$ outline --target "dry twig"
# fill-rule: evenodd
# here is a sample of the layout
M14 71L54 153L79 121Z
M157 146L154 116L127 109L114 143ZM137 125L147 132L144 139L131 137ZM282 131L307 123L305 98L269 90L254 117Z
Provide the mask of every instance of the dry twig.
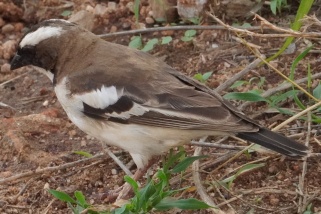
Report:
M83 159L69 163L63 164L58 166L50 167L45 167L47 168L33 170L22 173L6 178L0 180L0 184L2 185L7 183L10 182L16 182L24 178L31 177L36 177L41 174L49 172L53 172L64 169L72 167L77 165L91 162L102 158L106 158L107 157L106 154L98 154L90 158Z
M245 148L244 146L240 146L230 145L220 144L223 142L229 137L227 136L225 137L224 137L218 141L214 143L215 142L207 142L195 141L191 141L191 143L190 144L195 146L206 147L211 147L224 149L237 150L241 150Z
M316 33L312 32L306 33L294 31L291 29L286 29L278 27L272 24L263 18L257 15L256 14L256 18L261 19L263 27L264 26L268 26L270 30L271 29L277 31L282 32L284 33L276 34L264 34L252 32L245 29L241 29L233 27L227 24L226 24L215 16L209 13L206 14L209 16L221 25L225 27L227 29L236 33L243 35L254 37L268 38L295 37L301 37L313 39L317 39L319 40L321 36L321 33Z
M262 93L261 96L265 98L270 96L274 94L292 87L293 85L291 83L285 82L274 88L272 88ZM311 75L311 77L307 77L299 79L293 82L297 83L295 84L300 84L308 81L308 78L312 78L310 79L313 80L321 77L321 73L318 73ZM239 107L240 110L242 110L246 108L246 107L252 103L253 102L246 101L248 102L245 102L241 105Z
M262 61L261 59L257 59L248 65L242 70L226 81L215 89L215 90L217 93L221 93L221 92L229 87L236 81L240 79L250 71L258 66ZM263 56L261 57L265 59L265 56Z
M304 193L306 192L304 186L305 177L307 170L307 157L304 157L303 162L302 173L300 178L299 176L299 190L302 195L300 195L298 206L298 213L302 213L306 208L308 204L307 203L307 195ZM309 111L308 114L308 127L306 139L305 144L308 148L310 139L311 133L311 111Z
M204 202L213 207L216 207L215 203L207 193L201 182L200 176L199 173L199 160L195 160L192 166L192 171L194 183L196 187L197 191L200 196L200 197ZM195 149L194 156L199 156L201 153L202 148L200 147L198 147ZM215 213L220 214L224 214L224 212L215 208L211 208L211 210Z

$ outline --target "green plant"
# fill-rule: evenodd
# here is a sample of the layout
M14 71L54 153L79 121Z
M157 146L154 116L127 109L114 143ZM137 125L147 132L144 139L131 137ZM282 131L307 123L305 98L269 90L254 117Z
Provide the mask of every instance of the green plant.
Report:
M295 103L300 109L304 110L307 108L298 97L302 90L298 90L293 87L292 86L292 90L278 93L267 98L262 97L261 94L263 92L261 89L257 90L253 90L246 92L231 92L224 95L224 98L227 99L239 100L257 102L265 102L270 106L268 107L274 108L283 114L292 115L296 113L292 109L279 107L281 103L288 99L293 99ZM307 48L295 58L291 66L290 72L289 79L293 81L294 80L295 72L296 68L299 63L309 52L313 48L310 46ZM321 99L321 83L319 83L317 87L313 91L312 89L312 94L315 100ZM307 87L311 94L311 85L312 85L310 64L308 62L307 67L307 74L308 78ZM232 89L240 86L245 85L251 84L252 80L248 81L236 81L231 87ZM321 123L321 118L316 115L314 110L311 115L312 117L312 121L317 123ZM265 80L266 79L259 79L261 80L256 84L261 88ZM315 111L319 113L321 111L321 107ZM306 120L306 117L300 117L300 119Z
M259 163L261 164L247 164L242 167L233 175L221 181L220 180L220 184L229 189L231 188L232 184L237 177L243 174L248 172L262 167L266 165L263 163Z
M203 74L199 73L198 73L194 75L194 79L195 79L203 83L204 83L211 77L213 72L211 71L209 72L207 72Z
M288 6L287 1L288 0L271 0L270 4L270 8L273 14L276 15L277 11L279 13L281 13L281 9Z
M231 25L234 27L248 28L252 26L250 23L246 22L245 22L241 25L240 23L236 22Z
M64 10L60 15L64 17L67 17L71 15L72 13L72 11L70 10Z
M231 87L230 85L230 89L234 89L238 87L240 87L244 85L250 85L254 83L255 81L259 89L261 89L265 82L265 77L252 77L249 81L241 80L237 81L233 84L232 85Z
M308 14L314 1L315 0L302 0L300 3L295 19L291 27L292 30L298 31L302 25L301 20L304 16ZM265 60L268 62L274 59L284 52L292 42L294 38L295 37L288 37L283 45L277 53Z
M148 40L149 41L145 44L143 44L142 37L140 36L133 36L128 46L132 48L138 49L143 51L146 52L153 50L156 44L157 45L159 44L164 45L168 44L172 41L172 37L168 36L162 37L160 42L159 39L155 38Z
M93 155L87 152L83 151L74 151L73 153L83 156L87 158L89 158L93 157Z
M311 202L306 208L306 210L302 213L305 214L312 214L315 213L311 210L312 204Z
M202 21L202 17L192 17L194 18L189 18L186 20L194 24L195 25L200 25Z
M139 21L139 11L140 13L139 8L140 4L140 0L134 0L134 8L133 8L135 20L136 25L138 25Z
M166 210L174 208L187 209L201 209L210 208L210 206L205 203L195 199L178 199L173 197L174 193L175 194L187 188L175 190L171 190L169 182L171 174L175 173L179 173L185 171L187 167L195 161L195 160L206 157L204 156L185 157L185 153L182 149L179 152L175 153L171 150L169 155L162 169L158 170L158 172L147 183L142 189L139 189L137 182L128 176L125 176L125 181L129 183L132 187L134 191L135 195L128 203L119 208L114 211L115 214L140 213L147 213L153 209L160 210Z
M197 30L189 30L185 31L184 35L181 39L182 41L187 42L193 40L193 39L195 36L197 32L195 31Z
M84 212L86 210L87 212L85 213L93 214L97 214L99 213L91 209L93 207L86 202L85 197L82 192L78 191L75 191L74 195L75 199L70 196L66 193L59 191L51 189L47 191L49 191L50 195L51 194L56 198L62 201L67 203L68 207L71 209L74 214L80 214ZM102 212L99 214L103 214Z
M75 191L74 198L63 192L51 189L47 191L56 198L67 203L68 206L74 214L86 213L93 214L103 214L107 213L118 214L133 214L131 213L140 214L147 213L153 209L160 210L166 210L176 208L188 210L203 209L210 208L210 206L203 202L192 198L188 199L179 199L174 197L175 194L184 190L189 187L173 190L172 190L169 183L171 175L176 173L180 173L184 171L196 160L207 157L205 156L200 156L186 157L185 150L181 149L177 152L171 150L167 158L164 162L163 168L158 170L153 177L149 179L147 183L144 187L140 188L137 182L129 176L125 176L124 180L130 184L134 191L134 197L121 207L111 211L107 210L103 211L98 211L95 207L90 205L86 202L85 197L80 191Z

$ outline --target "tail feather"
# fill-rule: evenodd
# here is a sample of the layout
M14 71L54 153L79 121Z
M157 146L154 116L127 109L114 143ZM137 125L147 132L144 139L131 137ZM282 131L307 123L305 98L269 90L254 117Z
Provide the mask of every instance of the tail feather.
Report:
M259 128L261 129L257 132L242 132L237 134L237 138L238 137L244 140L247 140L260 145L274 151L287 156L298 158L306 156L308 153L308 149L306 146L299 143L293 140L282 135L264 128Z

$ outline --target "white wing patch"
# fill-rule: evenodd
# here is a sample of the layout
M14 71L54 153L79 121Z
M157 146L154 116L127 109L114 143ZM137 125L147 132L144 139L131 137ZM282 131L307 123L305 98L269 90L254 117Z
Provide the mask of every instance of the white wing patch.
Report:
M77 99L80 99L81 101L94 108L104 109L109 106L115 104L122 95L122 90L117 90L115 86L112 86L108 87L102 86L102 88L101 89L97 89L83 94L75 95L73 96Z
M63 31L64 30L60 27L54 27L48 26L46 27L41 27L37 29L37 30L26 35L20 43L19 45L21 49L22 48L27 45L29 45L33 46L41 42L42 41L51 37L55 37L61 35Z

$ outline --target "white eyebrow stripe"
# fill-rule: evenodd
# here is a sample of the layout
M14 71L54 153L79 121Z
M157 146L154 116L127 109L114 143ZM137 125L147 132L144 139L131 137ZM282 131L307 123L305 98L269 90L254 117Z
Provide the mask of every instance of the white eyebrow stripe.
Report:
M42 41L51 37L60 36L63 31L64 30L60 27L57 27L47 26L45 27L41 27L37 29L37 30L26 35L19 44L20 48L22 48L27 45L29 45L33 46L37 44Z
M62 19L50 19L47 21L52 21L63 22L69 24L73 23L72 22Z

